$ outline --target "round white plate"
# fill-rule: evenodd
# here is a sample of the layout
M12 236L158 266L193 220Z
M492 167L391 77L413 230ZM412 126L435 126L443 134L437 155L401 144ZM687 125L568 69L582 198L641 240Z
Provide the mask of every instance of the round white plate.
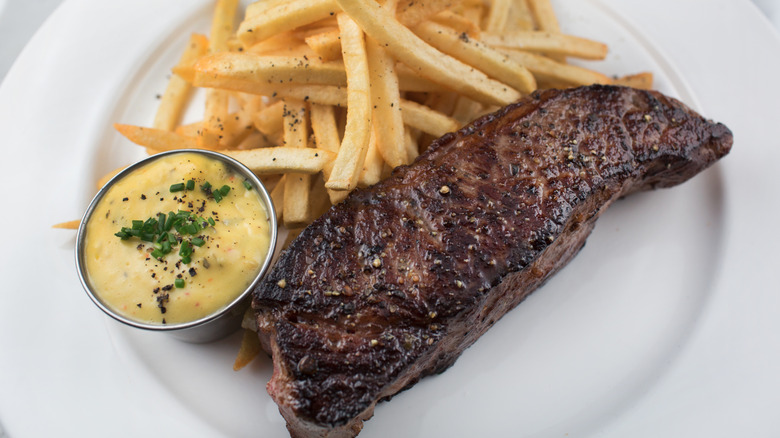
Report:
M735 149L722 162L681 187L633 196L617 203L601 219L585 248L569 266L492 328L445 373L427 379L378 407L360 437L426 436L597 437L779 436L780 423L775 414L780 402L780 289L773 273L780 267L776 169L780 148L775 129L780 113L780 40L749 1L555 0L564 31L609 43L609 60L592 66L610 75L652 70L658 89L684 100L707 116L727 124L735 133ZM0 88L1 175L5 207L0 304L0 422L12 437L55 436L287 436L283 421L265 389L273 365L263 356L238 373L231 370L241 335L208 345L193 345L119 325L95 308L80 288L73 261L74 232L50 229L51 224L80 217L95 191L94 181L108 171L144 155L112 130L112 122L149 124L169 71L191 31L207 31L211 0L126 1L70 0L57 10L24 51Z

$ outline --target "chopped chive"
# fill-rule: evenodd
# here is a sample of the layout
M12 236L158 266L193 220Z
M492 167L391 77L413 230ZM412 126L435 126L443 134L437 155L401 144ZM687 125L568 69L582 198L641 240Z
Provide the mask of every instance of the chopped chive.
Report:
M194 180L188 180L186 183L186 189L189 190L194 190L195 185Z
M191 257L189 256L183 256L181 260L183 262L181 263L187 264L191 263Z
M175 278L174 284L176 288L183 288L185 284L184 280L179 278L177 278L176 280Z
M215 221L212 217L208 218L208 222L211 226L215 226Z
M227 185L223 185L219 190L222 196L225 196L230 192L231 188Z
M151 256L157 259L161 259L164 254L160 250L156 249L151 252Z
M211 185L207 180L205 183L200 186L201 190L208 195L209 194L211 194Z
M243 183L244 187L248 190L252 190L252 185L246 180L244 180Z
M216 190L212 192L212 194L214 199L218 204L222 199L223 197L220 191L218 190Z
M191 241L192 244L199 247L203 246L205 244L205 240L202 239L198 237L194 237Z
M140 230L143 228L144 222L140 220L132 220L132 229L135 230Z
M185 184L183 183L178 183L170 186L170 192L176 192L183 191L185 188Z
M115 236L119 237L123 240L125 240L129 239L130 235L126 232L124 231L120 231L116 233L115 232Z

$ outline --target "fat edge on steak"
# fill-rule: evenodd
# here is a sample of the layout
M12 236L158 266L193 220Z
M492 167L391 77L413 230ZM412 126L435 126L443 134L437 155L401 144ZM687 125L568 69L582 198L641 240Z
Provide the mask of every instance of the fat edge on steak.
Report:
M413 384L425 375L443 371L491 325L569 261L580 250L600 213L615 199L636 191L677 185L705 169L730 151L733 136L726 126L708 121L677 101L656 92L609 86L593 86L538 92L435 141L412 165L397 168L385 182L355 192L304 230L285 252L252 296L262 345L273 355L274 373L266 388L277 403L292 436L356 436L371 415L376 403Z

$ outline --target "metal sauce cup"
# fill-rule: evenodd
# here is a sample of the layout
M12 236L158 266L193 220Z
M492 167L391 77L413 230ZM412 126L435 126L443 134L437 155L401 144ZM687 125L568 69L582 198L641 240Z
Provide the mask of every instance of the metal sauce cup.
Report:
M214 341L224 337L239 329L244 314L251 300L251 292L267 271L270 266L277 240L277 223L274 205L266 188L257 176L247 167L233 158L211 151L192 149L184 149L156 154L131 165L111 179L97 194L89 205L79 226L76 244L76 266L81 283L90 299L105 313L116 320L130 326L141 329L160 332L166 332L180 340L195 343L204 343ZM245 178L259 194L265 206L270 226L270 242L267 256L253 281L235 300L213 313L200 319L184 323L160 325L143 323L129 319L113 311L99 298L90 282L86 271L85 250L86 227L92 214L99 202L113 185L137 169L155 160L165 156L179 153L191 153L205 155L210 158L224 162L232 169Z

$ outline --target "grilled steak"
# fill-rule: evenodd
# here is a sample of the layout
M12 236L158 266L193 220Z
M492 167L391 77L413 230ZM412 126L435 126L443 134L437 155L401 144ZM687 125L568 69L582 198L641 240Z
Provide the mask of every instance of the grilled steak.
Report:
M304 230L282 255L273 270L254 292L253 303L262 344L273 356L274 374L267 386L294 436L356 436L378 402L417 382L423 376L443 371L496 321L578 254L600 213L615 199L636 191L679 184L716 162L730 150L733 134L724 126L706 120L679 102L655 92L608 86L592 86L575 89L538 92L437 141L411 165L396 169L388 180L354 193Z

